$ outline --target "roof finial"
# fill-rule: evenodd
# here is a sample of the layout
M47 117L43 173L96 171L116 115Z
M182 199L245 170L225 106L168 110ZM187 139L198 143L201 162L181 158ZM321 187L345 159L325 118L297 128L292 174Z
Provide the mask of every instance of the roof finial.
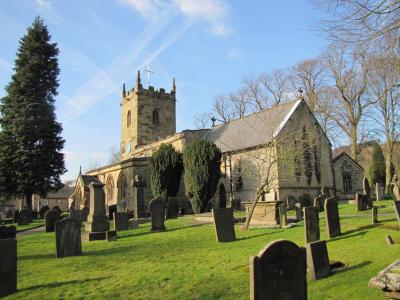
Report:
M82 175L82 169L80 164L79 175Z
M138 70L137 72L136 87L137 92L140 88L141 86L141 83L140 70Z
M125 99L126 94L125 83L123 83L122 95Z
M176 87L175 78L173 78L172 91L174 93L176 93Z
M298 96L299 100L304 100L303 92L304 92L301 86L300 88L299 86L298 91Z

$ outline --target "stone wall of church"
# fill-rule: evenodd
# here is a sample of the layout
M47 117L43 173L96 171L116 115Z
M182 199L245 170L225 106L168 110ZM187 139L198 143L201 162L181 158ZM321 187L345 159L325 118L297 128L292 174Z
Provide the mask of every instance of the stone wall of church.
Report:
M337 197L342 200L353 200L355 197L355 193L361 193L363 190L362 182L364 175L364 171L358 166L346 155L341 155L334 163L336 190ZM344 188L345 182L349 180L350 178L351 184L348 183L346 184L347 188Z

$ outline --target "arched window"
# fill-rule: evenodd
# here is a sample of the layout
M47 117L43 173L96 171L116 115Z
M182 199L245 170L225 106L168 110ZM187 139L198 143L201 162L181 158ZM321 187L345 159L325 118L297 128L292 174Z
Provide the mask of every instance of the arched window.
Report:
M125 175L122 171L119 176L117 184L118 190L118 200L117 198L118 203L117 203L120 207L125 206L126 206L127 200L127 180Z
M158 110L155 109L153 112L153 123L154 125L158 125L159 123L159 115Z
M128 111L127 116L127 127L130 127L131 123L131 113L132 112Z
M109 203L113 201L114 185L113 177L110 174L107 179L106 186L106 202Z

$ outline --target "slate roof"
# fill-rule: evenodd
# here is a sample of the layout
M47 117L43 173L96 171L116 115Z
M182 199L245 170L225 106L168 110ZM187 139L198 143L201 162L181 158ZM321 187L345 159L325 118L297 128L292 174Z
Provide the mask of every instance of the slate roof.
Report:
M298 100L278 105L272 108L264 110L260 112L213 127L205 134L204 139L214 142L220 149L223 152L242 150L267 144L276 136L285 124L302 100Z
M98 176L86 175L81 175L83 182L85 186L89 185L91 182L100 183L102 182L96 177Z
M351 161L352 162L363 171L364 171L364 168L358 163L349 155L344 151L342 152L341 153L336 155L333 159L333 163L335 164L340 158L344 157Z

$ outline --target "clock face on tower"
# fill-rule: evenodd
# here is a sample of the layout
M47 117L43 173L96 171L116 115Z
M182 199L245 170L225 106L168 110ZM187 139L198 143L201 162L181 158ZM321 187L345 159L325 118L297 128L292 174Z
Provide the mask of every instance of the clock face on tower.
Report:
M130 153L131 151L131 143L129 142L126 147L127 147L127 152Z

